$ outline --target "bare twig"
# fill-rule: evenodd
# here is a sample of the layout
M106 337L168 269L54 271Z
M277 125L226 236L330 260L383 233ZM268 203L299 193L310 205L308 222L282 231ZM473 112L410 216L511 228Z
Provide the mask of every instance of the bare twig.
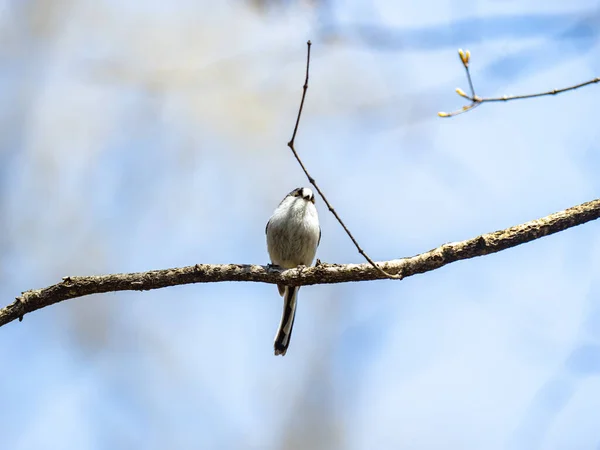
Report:
M493 102L502 102L540 97L560 94L569 91L600 82L600 77L595 78L578 84L567 87L534 94L516 95L505 95L501 97L490 97L486 98L476 95L473 85L469 67L470 57L470 52L459 49L459 55L465 69L467 78L469 84L471 95L467 95L461 88L456 89L457 94L470 101L470 104L464 106L459 110L451 112L438 112L439 117L452 117L471 110L484 103Z
M295 149L295 140L298 129L301 116L308 87L310 61L311 41L307 41L307 56L305 81L303 87L303 91L295 125L291 139L287 144L299 164L307 177L308 181L312 184L319 194L328 208L343 228L354 244L358 251L369 263L383 275L388 278L397 279L401 279L403 275L395 274L390 274L377 265L360 246L350 231L332 206L316 183L315 179L310 175Z
M121 291L143 291L184 284L235 281L259 282L297 286L374 280L388 278L375 266L365 263L340 265L332 264L321 264L310 268L282 270L267 266L236 264L206 264L146 272L77 277L64 277L62 282L42 289L26 291L11 304L0 310L0 327L38 309L66 300L93 294ZM523 224L463 241L445 244L427 252L412 257L377 263L390 273L406 277L435 270L453 262L498 252L600 218L600 198Z

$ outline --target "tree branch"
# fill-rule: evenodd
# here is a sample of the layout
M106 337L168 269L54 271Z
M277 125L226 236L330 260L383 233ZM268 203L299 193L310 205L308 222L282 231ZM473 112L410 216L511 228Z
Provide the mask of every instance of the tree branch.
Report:
M375 263L361 247L341 218L337 213L317 184L316 181L309 173L298 154L295 148L295 141L303 109L306 94L308 87L310 63L311 45L310 39L307 43L307 56L305 78L301 100L291 140L287 144L306 176L308 180L315 188L329 210L340 224L355 246L360 254L378 271L387 278L396 279L401 279L402 275L396 275L388 273Z
M459 110L451 112L439 112L438 116L446 118L455 116L471 110L484 103L491 102L502 102L540 97L560 94L566 92L590 85L595 84L600 82L600 77L595 78L581 83L563 88L551 90L539 93L519 95L505 95L501 97L481 97L476 95L471 76L469 67L470 57L470 52L459 49L458 54L465 69L471 95L467 95L461 88L456 89L457 94L471 102L470 104L464 106Z
M232 281L245 281L298 286L374 280L387 278L376 267L366 264L319 264L315 267L284 270L266 266L237 264L201 264L186 267L133 273L77 277L65 277L62 282L42 289L26 291L11 304L0 310L0 327L26 314L62 301L93 294L121 291L143 291L184 284ZM427 252L412 257L377 263L390 273L406 277L435 270L453 262L498 252L600 218L600 198L526 223L464 241L445 244Z

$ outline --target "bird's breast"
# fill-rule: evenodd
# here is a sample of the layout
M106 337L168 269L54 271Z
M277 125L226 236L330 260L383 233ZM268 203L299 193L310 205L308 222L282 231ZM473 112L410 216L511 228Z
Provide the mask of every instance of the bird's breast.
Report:
M271 218L267 230L267 243L270 256L273 263L285 268L291 268L301 265L310 265L314 259L318 243L320 230L316 210L313 204L304 202L297 206L298 201L290 207L277 209Z

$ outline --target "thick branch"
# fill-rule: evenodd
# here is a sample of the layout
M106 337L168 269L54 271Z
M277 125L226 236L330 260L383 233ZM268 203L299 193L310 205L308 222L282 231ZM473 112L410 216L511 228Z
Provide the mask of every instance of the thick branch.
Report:
M320 264L311 268L283 270L256 265L230 264L216 265L204 264L186 267L135 273L77 277L65 277L62 282L45 288L25 292L10 305L0 310L0 327L26 314L64 300L93 294L129 290L138 291L155 289L184 284L232 281L247 281L291 285L308 285L372 280L387 278L379 270L370 264ZM464 241L446 244L424 253L407 258L376 263L388 272L406 277L434 270L453 262L498 252L600 218L600 198L548 216L506 229Z

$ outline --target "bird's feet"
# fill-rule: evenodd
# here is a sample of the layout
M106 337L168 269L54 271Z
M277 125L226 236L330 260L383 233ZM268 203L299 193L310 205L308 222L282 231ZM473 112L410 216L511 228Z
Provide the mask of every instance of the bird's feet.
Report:
M280 266L275 264L269 263L266 265L267 271L276 270L278 270L279 271L284 269Z

